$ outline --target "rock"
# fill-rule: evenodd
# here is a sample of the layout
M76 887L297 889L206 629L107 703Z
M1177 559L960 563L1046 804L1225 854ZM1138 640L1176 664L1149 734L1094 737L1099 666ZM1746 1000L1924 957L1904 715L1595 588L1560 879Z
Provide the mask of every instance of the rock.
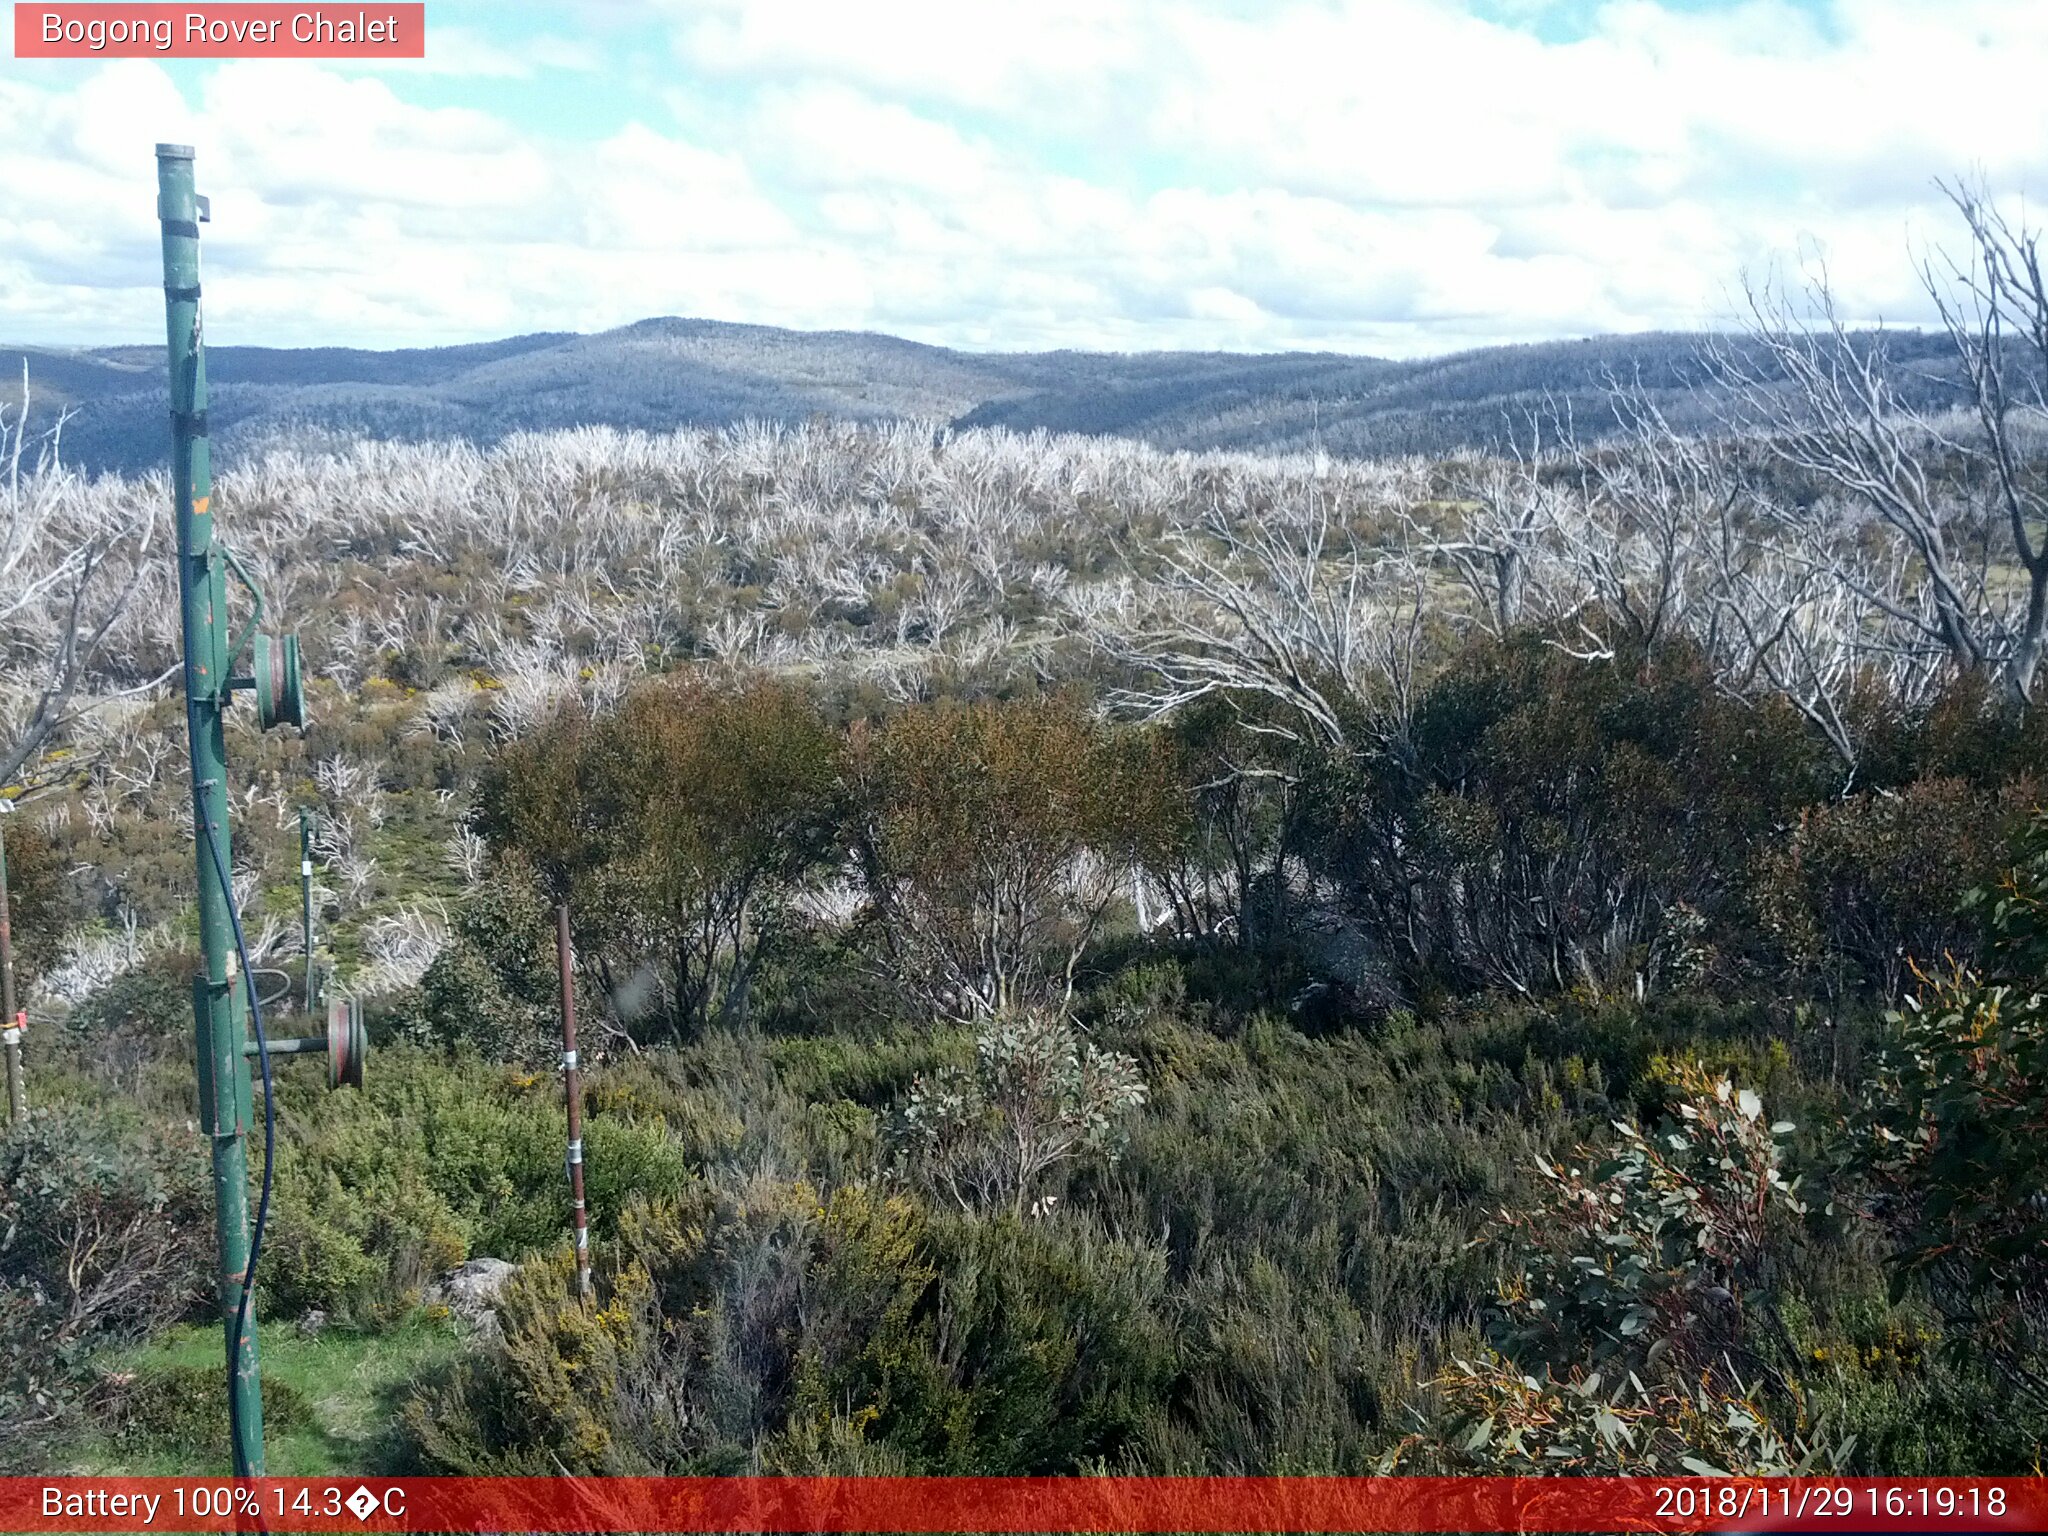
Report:
M301 1336L308 1338L316 1338L324 1331L328 1324L328 1314L322 1309L315 1308L309 1310L297 1320L296 1329Z
M471 1331L487 1340L500 1336L494 1305L505 1285L517 1271L517 1266L497 1258L482 1257L471 1260L450 1272L425 1292L423 1300L427 1306L441 1306Z

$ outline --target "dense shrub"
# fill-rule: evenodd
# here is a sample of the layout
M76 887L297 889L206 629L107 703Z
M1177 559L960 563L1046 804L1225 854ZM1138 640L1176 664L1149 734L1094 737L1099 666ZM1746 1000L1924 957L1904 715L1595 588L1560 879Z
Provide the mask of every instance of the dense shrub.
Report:
M605 997L609 1013L636 1039L689 1039L713 1021L744 1018L764 941L805 876L821 866L831 846L840 744L807 694L792 685L760 679L734 686L681 675L638 687L613 714L593 723L568 710L541 733L510 744L484 776L475 824L498 847L521 852L555 900L573 895L578 957Z
M52 1096L67 1100L113 1094L133 1104L197 1108L192 1071L194 1031L192 980L195 957L173 950L153 955L108 982L59 1019L31 1029L24 1041L25 1063L32 1087L32 1103Z
M540 1471L560 1457L568 1471L729 1471L760 1464L765 1442L797 1387L800 1314L847 1349L888 1346L874 1335L887 1318L900 1322L930 1274L910 1261L922 1215L906 1201L883 1207L844 1196L827 1207L804 1187L762 1183L737 1196L695 1187L680 1204L636 1209L628 1218L601 1307L587 1307L567 1298L563 1263L533 1266L500 1301L506 1341L502 1356L461 1364L407 1412L407 1426L425 1460L451 1470ZM819 1290L807 1309L806 1269L833 1256L871 1276L866 1286Z
M1835 998L1858 990L1894 1000L1907 980L1914 956L1928 959L1974 949L1976 935L1960 911L1961 895L1994 875L2033 797L2033 784L2025 778L1990 792L1953 778L1919 780L1896 791L1867 791L1844 801L1805 808L1788 836L1760 858L1754 898L1765 929L1790 966L1820 975Z
M1705 660L1679 646L1583 662L1533 634L1462 652L1419 697L1405 742L1338 772L1314 841L1316 863L1340 879L1385 952L1460 989L1502 988L1524 993L1585 987L1597 991L1698 984L1731 925L1740 924L1750 863L1787 814L1816 792L1822 755L1811 735L1783 703L1741 704L1725 696Z
M1067 1163L1082 1157L1115 1157L1128 1131L1126 1119L1144 1103L1145 1088L1133 1058L1086 1042L1070 1018L1044 1011L1000 1015L985 1022L978 1033L974 1069L947 1068L913 1083L892 1133L904 1172L923 1187L967 1211L1009 1208L1015 1217L1046 1207L1058 1196L1047 1191L1049 1179Z
M423 1286L466 1258L480 1254L514 1258L560 1240L569 1224L560 1097L553 1081L477 1060L401 1049L381 1051L360 1095L325 1095L309 1084L293 1083L279 1144L273 1225L260 1278L266 1312L290 1316L315 1307L363 1325L390 1320L414 1305ZM661 1122L592 1113L586 1124L589 1199L594 1228L607 1237L625 1199L677 1189L688 1176L684 1151Z
M0 1134L0 1384L0 1441L46 1429L73 1409L87 1381L92 1353L108 1343L139 1340L180 1317L207 1295L212 1233L210 1202L204 1189L205 1149L200 1137L145 1122L133 1114L61 1106L32 1110L27 1121Z
M1618 1121L1619 1142L1603 1153L1584 1148L1564 1167L1540 1163L1550 1197L1536 1209L1504 1212L1517 1262L1486 1328L1492 1354L1456 1364L1438 1381L1452 1418L1446 1434L1453 1449L1492 1470L1581 1469L1611 1473L1673 1471L1785 1474L1806 1469L1822 1452L1804 1439L1803 1405L1784 1372L1791 1364L1789 1342L1774 1296L1772 1225L1806 1211L1783 1169L1780 1142L1793 1126L1768 1120L1756 1094L1687 1066L1674 1074L1672 1116L1652 1134Z
M17 989L25 989L57 959L70 926L83 915L81 898L70 872L64 847L37 818L13 813L11 805L0 813L0 837L3 841Z
M388 1010L390 1034L420 1045L471 1050L489 1060L534 1063L550 1059L560 1050L559 973L553 942L554 927L542 884L522 855L514 851L500 857L493 877L472 894L458 912L451 943L429 964L417 987Z
M586 1307L564 1296L562 1266L538 1266L505 1298L503 1354L462 1364L407 1410L406 1424L422 1459L446 1470L519 1472L561 1465L573 1472L705 1472L888 1469L927 1472L1068 1472L1119 1452L1159 1402L1173 1359L1158 1305L1161 1270L1145 1252L1104 1238L997 1222L933 1221L916 1202L850 1186L822 1199L805 1185L758 1179L731 1193L698 1188L677 1205L649 1207L629 1218L600 1306Z
M1107 731L1066 700L1040 699L1006 703L941 704L905 710L872 729L856 725L847 751L853 801L849 835L870 929L893 983L933 1015L966 1020L1036 1004L1064 1005L1071 997L1075 973L1126 878L1158 791L1142 741Z
M134 1450L202 1454L223 1463L231 1459L230 1426L219 1370L213 1367L153 1367L106 1384L96 1416L101 1428L121 1444ZM312 1406L301 1392L273 1376L266 1376L261 1385L262 1418L266 1435L288 1433L314 1423Z
M2048 1411L2048 1213L2041 1196L2048 1167L2048 874L2048 821L2035 820L2017 859L1998 885L1977 895L1990 929L1985 975L1953 967L1935 973L1892 1020L1893 1036L1868 1084L1853 1127L1852 1162L1873 1191L1868 1210L1890 1237L1895 1300L1923 1285L1945 1317L1956 1351L1990 1362L2036 1412Z

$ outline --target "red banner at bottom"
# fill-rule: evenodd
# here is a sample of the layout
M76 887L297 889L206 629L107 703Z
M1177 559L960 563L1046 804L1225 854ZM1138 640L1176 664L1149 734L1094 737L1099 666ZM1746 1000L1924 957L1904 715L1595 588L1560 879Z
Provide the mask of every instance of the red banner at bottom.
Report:
M1705 1531L1968 1532L2048 1530L2048 1479L1360 1478L484 1478L348 1479L0 1478L0 1531L47 1532L880 1532L1701 1532Z

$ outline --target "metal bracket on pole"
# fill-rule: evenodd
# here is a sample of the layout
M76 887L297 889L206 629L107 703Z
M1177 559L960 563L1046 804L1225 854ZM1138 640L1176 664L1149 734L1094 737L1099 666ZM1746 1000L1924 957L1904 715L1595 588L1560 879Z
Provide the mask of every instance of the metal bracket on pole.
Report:
M298 637L293 633L270 633L259 628L267 606L262 588L228 545L215 546L227 569L232 572L251 596L253 609L225 652L229 667L235 663L253 640L251 673L231 676L228 685L233 689L254 689L260 727L267 730L286 725L302 728L306 717Z
M228 653L230 664L239 658L263 616L266 604L262 590L229 546L223 544L216 547L228 568L236 575L250 595L252 602L252 609L243 627L229 644Z
M369 1047L359 999L334 998L329 1001L326 1031L320 1035L269 1041L268 1050L272 1056L312 1054L326 1054L328 1088L362 1087L365 1063ZM256 1048L254 1040L244 1043L244 1055L255 1055Z

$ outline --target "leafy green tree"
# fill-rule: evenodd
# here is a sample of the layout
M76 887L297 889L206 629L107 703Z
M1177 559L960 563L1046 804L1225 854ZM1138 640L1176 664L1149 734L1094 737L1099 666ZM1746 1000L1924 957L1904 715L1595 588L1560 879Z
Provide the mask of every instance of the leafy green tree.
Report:
M968 1021L1039 1003L1063 1004L1073 996L1076 970L1129 876L1155 789L1140 742L1102 727L1065 700L1043 699L1009 703L941 704L906 710L874 728L855 726L847 754L854 801L850 832L854 864L883 966L908 997L936 1016Z
M1144 739L1148 775L1156 790L1150 813L1140 824L1140 857L1146 877L1165 897L1180 937L1208 940L1234 934L1240 944L1250 944L1258 932L1277 933L1284 914L1273 910L1286 885L1274 875L1288 848L1300 798L1295 783L1301 762L1313 753L1286 738L1257 728L1262 709L1258 701L1212 695L1175 713L1166 725L1150 730ZM1269 900L1256 915L1246 909L1262 892Z
M1784 960L1819 980L1837 999L1859 989L1895 1000L1909 980L1913 956L1929 957L1974 947L1974 937L1958 906L1965 892L1989 879L2008 849L2025 810L2027 784L1983 791L1955 778L1927 778L1893 791L1873 791L1803 809L1790 833L1758 860L1754 900L1765 931Z
M566 901L577 878L594 864L596 825L588 804L587 767L593 723L579 701L571 700L536 729L504 742L480 777L472 823L497 849L517 849L530 866L550 902Z
M621 1029L633 1038L691 1038L713 1020L743 1016L764 941L784 908L830 860L839 780L840 744L807 692L792 684L762 679L727 684L692 675L663 679L632 691L613 714L593 722L572 711L501 753L481 792L477 826L498 846L522 853L555 899L570 899L578 955Z
M472 1049L489 1060L539 1063L559 1050L559 977L552 946L553 927L546 897L546 882L516 847L498 854L493 877L471 891L457 912L452 942L431 962L416 988L391 1011L395 1034L419 1044Z
M1787 815L1811 795L1823 756L1814 738L1781 700L1751 706L1725 697L1706 658L1677 641L1589 662L1567 654L1542 634L1526 633L1462 653L1423 691L1404 741L1355 765L1334 765L1310 845L1316 868L1341 886L1383 947L1412 973L1461 988L1497 988L1525 994L1581 989L1598 994L1698 983L1717 936L1746 924L1750 869Z
M64 850L37 819L26 815L0 812L0 836L5 838L5 856L18 991L58 959L69 926L81 916L81 906L71 882Z

